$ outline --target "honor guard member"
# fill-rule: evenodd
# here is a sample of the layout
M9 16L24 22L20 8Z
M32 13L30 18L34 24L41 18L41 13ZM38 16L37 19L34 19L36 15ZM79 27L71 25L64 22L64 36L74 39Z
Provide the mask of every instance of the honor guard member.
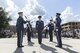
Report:
M56 13L56 23L55 21L56 25L56 30L57 36L56 34L58 45L55 47L59 47L62 48L62 44L61 35L61 21L62 21L60 17L61 14L60 13Z
M46 27L45 32L45 38L48 38L48 27Z
M51 18L49 25L48 23L49 30L50 42L54 41L53 40L53 33L54 27L53 20Z
M41 44L42 42L42 32L44 28L44 22L41 20L42 16L38 16L38 19L40 20L36 21L36 29L38 33L38 43Z
M23 24L27 22L23 20L23 12L18 12L19 17L18 17L16 25L17 35L17 46L20 47L25 47L22 45L23 39L23 32L24 28Z
M27 36L28 42L31 42L32 30L32 24L31 26L30 21L28 21L27 28Z

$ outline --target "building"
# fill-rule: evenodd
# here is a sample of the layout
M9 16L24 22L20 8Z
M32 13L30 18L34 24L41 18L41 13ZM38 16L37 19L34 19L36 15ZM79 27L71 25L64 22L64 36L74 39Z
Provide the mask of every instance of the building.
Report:
M80 22L67 22L69 23L62 24L61 27L63 31L66 31L76 29L80 29Z

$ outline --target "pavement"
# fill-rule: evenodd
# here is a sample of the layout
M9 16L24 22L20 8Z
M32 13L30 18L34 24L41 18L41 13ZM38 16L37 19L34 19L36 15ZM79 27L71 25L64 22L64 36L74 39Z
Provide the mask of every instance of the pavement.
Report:
M27 38L26 35L23 39L23 43L24 47L20 48L17 48L17 38L0 38L0 53L80 53L80 39L64 38L62 38L63 47L62 48L54 47L58 44L57 43L55 35L53 38L53 42L49 42L49 38L43 38L42 43L40 46L38 43L38 39L36 38L32 38L32 42L35 44L29 43L27 42Z

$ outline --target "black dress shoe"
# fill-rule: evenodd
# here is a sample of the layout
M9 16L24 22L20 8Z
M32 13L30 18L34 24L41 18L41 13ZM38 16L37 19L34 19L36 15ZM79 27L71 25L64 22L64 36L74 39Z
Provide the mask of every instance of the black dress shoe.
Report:
M54 41L50 41L48 42L52 42Z
M21 46L18 46L18 48L21 48Z
M41 45L43 43L38 43Z
M58 46L58 44L56 47L62 48L62 46Z
M58 45L55 47L60 47Z
M22 44L20 47L24 47Z

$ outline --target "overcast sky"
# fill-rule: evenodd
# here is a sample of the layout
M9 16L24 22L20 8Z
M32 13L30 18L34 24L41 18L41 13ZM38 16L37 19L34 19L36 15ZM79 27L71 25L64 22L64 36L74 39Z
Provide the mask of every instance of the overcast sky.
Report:
M50 18L52 15L53 19L55 18L55 14L58 12L62 14L61 16L62 22L63 23L69 22L72 21L80 21L80 0L0 0L0 6L1 6L6 9L7 12L9 12L9 15L12 16L12 21L10 23L11 25L15 25L16 23L16 21L18 17L17 12L22 11L25 13L23 14L29 18L27 19L34 21L33 25L35 25L35 21L37 20L37 16L40 15L44 17L42 19L44 20L45 24L47 24L51 18ZM25 17L24 20L26 20Z

